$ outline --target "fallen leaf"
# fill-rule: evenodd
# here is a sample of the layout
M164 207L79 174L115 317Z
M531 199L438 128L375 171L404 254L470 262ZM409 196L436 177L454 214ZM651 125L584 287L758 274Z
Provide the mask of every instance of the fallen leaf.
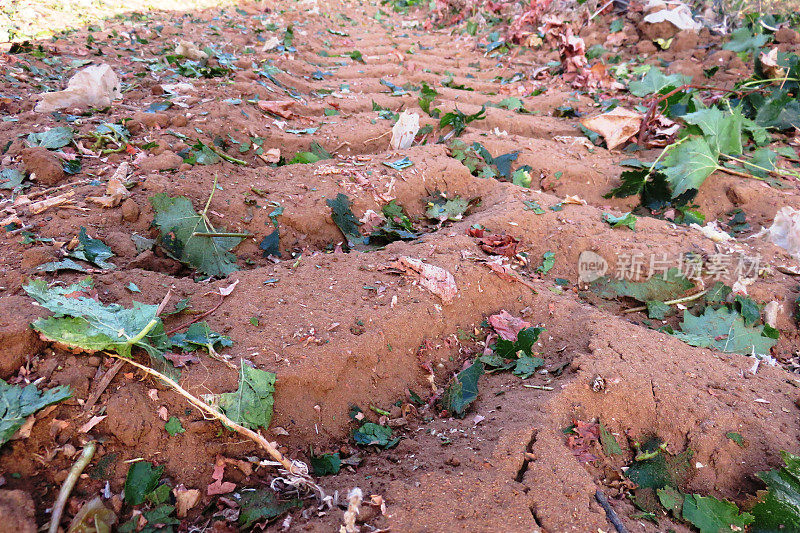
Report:
M239 282L238 278L237 280L233 281L231 284L226 287L222 287L218 290L222 296L227 296L231 294Z
M526 321L521 318L515 317L503 309L500 313L490 316L488 320L490 324L502 339L510 341L516 341L520 330L533 326L532 324Z
M182 483L172 490L176 500L176 505L177 515L180 519L186 517L188 511L194 507L199 502L201 494L200 490L194 489L187 489Z
M214 480L207 488L207 495L210 496L229 493L233 491L237 486L231 482L223 482L224 472L226 464L225 460L222 457L218 456L216 460L214 469L212 473L212 479Z
M192 352L183 353L167 352L163 354L164 358L171 362L176 368L180 368L185 366L190 363L194 364L200 362L200 358Z
M405 149L410 148L420 128L419 121L420 116L416 113L405 110L399 117L392 129L392 135L390 145L394 150Z
M107 414L102 416L94 416L87 422L79 428L79 433L87 433L93 429L93 428L107 417Z
M403 256L396 262L393 266L402 270L407 274L414 275L419 278L421 286L427 289L434 294L440 297L444 304L450 304L457 294L457 286L451 273L444 269L436 266L425 263L421 260Z
M106 187L106 192L104 196L98 197L89 197L86 199L107 208L115 207L121 203L123 199L127 198L130 194L123 181L128 177L130 167L129 163L123 162L108 181Z
M281 117L285 119L290 119L294 117L295 113L289 109L295 102L293 100L283 101L267 101L259 100L257 106L265 111Z
M608 149L611 150L623 144L634 136L639 132L642 121L642 115L621 107L616 107L612 111L595 116L587 118L581 120L581 124L588 129L602 135L606 142Z
M514 257L521 240L509 235L503 235L488 233L483 229L475 228L468 228L468 235L478 238L478 241L482 250L491 255L500 255L510 257Z

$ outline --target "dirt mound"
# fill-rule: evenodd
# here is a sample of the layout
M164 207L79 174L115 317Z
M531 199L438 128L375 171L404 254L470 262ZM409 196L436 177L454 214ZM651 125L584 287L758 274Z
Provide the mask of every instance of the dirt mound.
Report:
M478 47L472 35L425 27L422 15L344 2L305 2L283 6L246 5L205 11L130 13L0 57L7 74L0 84L2 166L35 174L34 184L4 192L1 285L0 376L15 384L70 385L73 397L37 415L36 423L0 451L0 485L31 493L42 525L76 453L90 435L100 443L91 466L74 491L67 518L100 492L119 504L130 462L142 459L164 466L167 479L204 493L181 527L218 521L220 530L234 528L230 505L206 490L219 471L220 457L242 460L249 466L225 470L225 480L239 488L268 486L275 472L257 465L259 448L207 420L177 393L129 367L117 372L111 357L73 353L40 340L28 325L45 312L32 306L21 286L32 277L67 285L92 274L95 297L106 304L160 303L170 293L162 319L170 332L199 317L234 343L181 368L181 386L198 397L236 390L241 364L276 373L273 420L265 435L290 457L307 460L314 451L338 452L345 462L339 474L319 481L343 508L350 487L382 497L388 508L365 504L361 522L398 531L607 531L611 525L594 492L607 491L624 523L634 531L685 530L686 525L662 516L658 526L636 518L620 473L646 440L657 437L673 455L691 449L693 470L685 489L741 502L758 488L752 474L779 465L779 451L798 449L797 382L787 370L797 358L796 278L774 268L792 263L786 251L757 236L722 245L691 226L640 215L634 230L613 227L603 218L636 208L638 198L604 198L619 182L625 153L588 144L574 114L594 113L597 103L556 77L536 78L559 53L547 50L501 59ZM767 268L747 282L747 294L758 303L776 302L779 339L770 353L780 365L755 365L752 357L691 346L661 331L678 323L621 311L626 301L602 299L580 282L582 252L598 255L609 273L623 272L625 257L757 256ZM437 399L454 375L487 349L488 317L503 310L547 329L534 347L545 363L525 381L502 371L481 377L479 398L464 419L443 417ZM160 193L184 197L215 226L245 237L234 250L238 270L221 279L207 279L166 251L151 198ZM799 205L795 183L783 189L715 171L693 201L708 220L727 219L744 209L750 234L770 224L780 208ZM123 99L106 110L35 113L34 94L63 88L77 70L101 55L123 81ZM438 113L484 114L456 137L467 147L477 144L499 161L506 153L528 187L482 175L457 159L451 142L437 143L438 121L421 111L422 83L436 85ZM392 200L401 205L419 235L365 251L350 251L331 203L345 193L363 227ZM707 67L715 83L728 83L746 69L718 50L719 38L703 31L698 49L662 52L647 61L667 63L666 73ZM570 426L601 423L621 447L619 453L587 461L569 445ZM396 446L375 454L351 444L356 406L368 420L395 423ZM84 272L41 265L73 260L82 228L113 251L113 270L84 265ZM452 301L443 300L396 263L403 256L449 271L458 290ZM420 113L424 142L400 151L389 147L393 115L406 109ZM341 510L295 510L284 524L290 529L330 531L341 524ZM477 228L517 247L502 264L489 256L471 231ZM28 134L69 127L73 137L57 148L33 147ZM436 222L428 213L443 194L470 207ZM213 59L206 63L175 59L175 46L188 38ZM628 59L638 52L631 41L619 52ZM164 429L171 417L180 421L177 435ZM524 114L509 107L508 96L520 99ZM590 27L583 31L588 45L601 31ZM645 150L640 157L654 159L659 151ZM744 446L725 436L735 432Z

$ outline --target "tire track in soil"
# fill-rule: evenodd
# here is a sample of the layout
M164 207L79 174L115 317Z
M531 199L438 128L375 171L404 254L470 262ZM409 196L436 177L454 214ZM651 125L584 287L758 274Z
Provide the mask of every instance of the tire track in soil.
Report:
M292 4L274 17L283 25L295 22L297 53L283 57L255 51L253 59L269 59L285 72L274 76L305 99L286 128L319 127L313 136L289 134L251 105L223 106L221 98L285 100L287 96L244 59L230 86L215 80L192 80L198 90L189 107L147 115L130 103L112 111L112 117L131 117L130 132L176 152L184 145L166 130L193 136L199 127L207 138L263 136L265 147L277 147L289 158L315 140L339 155L338 160L273 168L247 153L248 168L222 164L169 172L138 171L132 198L141 214L123 219L121 210L47 213L34 217L39 234L67 239L83 225L110 244L119 257L119 270L95 274L103 300L129 304L133 297L124 287L131 280L143 290L135 299L157 303L169 286L177 298L191 296L197 310L212 306L216 297L204 293L238 279L237 289L208 321L236 341L229 354L278 373L274 425L286 429L288 436L271 435L293 456L342 444L351 426L347 413L351 405L390 405L410 389L423 392L429 386L420 362L433 365L439 386L469 358L454 333L476 327L486 316L504 309L548 328L539 345L550 369L565 366L548 391L523 388L514 376L492 374L481 379L481 397L465 420L434 419L412 428L395 450L365 457L360 469L323 480L326 487L344 492L354 484L388 499L389 517L373 517L369 523L399 531L593 531L610 528L593 494L608 469L580 465L566 446L562 429L573 421L599 417L623 445L656 433L674 450L692 449L703 466L692 479L692 490L737 498L745 477L772 465L780 449L794 449L797 439L795 392L782 369L763 368L753 377L748 359L691 347L614 314L616 309L587 305L570 289L558 295L548 290L554 277L576 280L579 252L591 249L612 261L618 252L715 254L714 244L696 231L641 217L636 232L612 230L600 218L605 209L627 210L627 201L601 198L618 180L620 155L557 141L554 137L579 135L574 121L550 116L552 109L574 97L556 82L543 95L523 99L532 116L488 107L486 120L471 123L462 139L481 142L492 154L521 150L517 165L529 165L544 192L474 177L435 143L396 153L387 149L390 122L375 117L372 102L394 110L417 109L416 92L393 98L379 80L436 84L448 73L475 92L440 88L435 107L474 113L487 101L500 102L495 76L509 76L516 71L483 57L470 40L402 25L412 19L394 14L384 25L373 20L375 7L319 1L319 14L309 14L310 4ZM283 261L272 265L262 258L255 239L237 248L240 261L254 264L222 281L198 286L181 266L155 254L136 254L124 237L132 232L151 236L148 197L159 192L185 195L201 206L217 177L213 214L230 231L268 232L271 208L251 190L258 189L285 208L280 220ZM165 463L168 474L192 487L208 483L215 453L242 457L254 453L250 444L217 435L216 427L187 412L180 446L166 437L147 390L154 384L117 378L101 400L110 416L97 427L120 458L144 457ZM343 191L353 199L356 216L379 208L391 195L416 219L424 216L423 196L436 189L483 201L468 217L411 243L395 243L373 253L325 254L325 247L342 239L324 201ZM475 224L516 236L532 259L554 250L557 263L538 291L504 281L472 259L484 256L465 231ZM698 195L699 208L711 218L744 202L755 223L766 223L782 205L797 205L796 195L782 194L716 174ZM384 268L402 254L419 258L453 272L460 295L450 306ZM93 360L60 354L39 364L50 383L71 383L83 399L98 372ZM207 359L183 372L186 388L195 394L233 390L237 376L216 361ZM21 268L6 263L2 281L9 295L19 292L21 279L53 251L5 242L3 258L22 257ZM763 302L789 293L792 280L775 275L752 284L749 294ZM295 516L295 523L310 531L328 531L340 521L336 512L320 517ZM16 125L1 124L0 142L26 126L47 122L23 106ZM347 38L320 33L340 11L356 19ZM49 501L51 474L24 466L43 501ZM226 29L214 39L240 48L257 42L249 33ZM150 102L156 82L144 77L126 101ZM798 339L785 322L777 354L790 355ZM630 520L631 506L618 501L621 516L631 530L656 531L656 527ZM743 250L777 258L781 251L761 241L750 241ZM15 445L0 458L0 468L23 461L25 447ZM331 55L361 50L367 64L318 55L323 48ZM159 394L171 413L184 413L182 401L163 389ZM415 165L399 173L380 164L407 155ZM566 196L577 194L589 204L550 210ZM723 436L734 429L751 445L740 449ZM79 202L98 192L95 185L75 187ZM523 200L536 200L546 211L542 216L525 210ZM17 313L26 309L17 296L1 297ZM589 384L602 375L607 388L595 393ZM117 491L126 468L118 466L112 488ZM312 93L329 88L337 93L322 100ZM34 433L31 442L44 446L48 437ZM332 101L342 114L324 116ZM350 332L358 320L364 324L364 334ZM590 99L578 96L576 105L588 106ZM333 74L314 81L316 70ZM195 15L209 21L214 11Z

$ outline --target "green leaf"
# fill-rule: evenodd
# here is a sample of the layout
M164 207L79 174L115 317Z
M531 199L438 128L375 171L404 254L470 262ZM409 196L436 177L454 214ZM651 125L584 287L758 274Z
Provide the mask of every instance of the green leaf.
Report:
M271 522L286 512L294 508L302 508L303 504L301 500L295 499L284 501L280 501L274 491L266 489L258 489L256 490L247 490L241 492L240 511L238 521L241 531L249 530L255 523Z
M741 434L740 434L736 432L728 432L727 434L726 432L726 437L735 442L738 446L743 447L744 447L744 440Z
M433 111L429 110L431 105L436 96L438 96L438 92L423 81L420 90L420 96L418 100L418 104L423 111L430 116L436 118L438 117L439 113L438 109Z
M399 440L391 438L393 433L392 428L373 423L367 422L353 432L353 437L356 443L361 446L368 446L373 445L381 447L385 449L394 445Z
M662 506L673 514L676 518L680 518L684 502L684 495L672 486L667 486L662 488L656 489L656 493Z
M654 453L652 457L642 460L634 460L625 473L627 477L637 484L640 488L655 489L663 488L667 486L680 486L689 476L693 470L690 460L693 453L689 450L673 456L660 449L661 443L656 439L652 439L641 447L641 452Z
M735 52L743 52L750 53L756 51L766 44L769 40L769 36L762 34L754 34L747 26L743 26L730 33L730 41L724 44L722 48L728 50Z
M11 168L3 168L0 172L0 189L15 189L21 185L24 179L24 174L19 170Z
M687 123L698 126L712 151L732 155L739 155L743 152L742 141L742 134L744 117L738 108L731 113L726 113L715 107L700 109L701 110L681 116Z
M796 99L787 89L775 89L768 97L754 92L746 98L753 111L750 115L758 126L766 128L775 128L779 130L788 130L800 126L800 99Z
M402 206L395 200L392 200L382 207L382 212L387 221L406 230L410 232L414 230L412 223L410 219L405 212Z
M61 261L45 263L37 267L37 270L45 272L56 272L60 270L71 270L81 272L86 272L86 269L80 264L68 258Z
M537 357L533 357L525 355L517 359L515 366L512 372L513 374L522 378L522 379L526 379L535 374L536 370L544 364L544 359Z
M440 195L433 194L431 201L428 202L428 208L426 211L427 218L441 222L448 221L457 221L462 219L464 214L470 206L470 202L458 196L448 199Z
M168 419L165 425L165 429L170 436L174 436L180 433L184 433L185 431L180 421L177 417L173 416Z
M664 75L660 70L655 67L651 67L639 81L631 81L629 84L629 92L635 96L642 97L652 94L659 93L665 93L691 82L691 77L680 74L676 74Z
M659 301L648 301L646 302L648 317L657 320L662 320L673 313L673 308L663 302Z
M543 261L541 265L536 268L536 271L544 275L548 273L552 269L555 264L555 253L551 251L548 251L543 253Z
M141 291L135 283L131 282L129 282L129 284L125 287L132 292L139 293L141 293Z
M758 477L766 484L768 491L752 509L752 513L755 518L752 528L753 533L800 531L800 457L787 452L781 452L785 466L778 469L759 473Z
M517 339L513 341L501 338L497 340L495 344L491 346L496 355L503 359L516 359L519 354L530 356L533 352L533 347L537 341L540 335L546 329L539 327L529 327L521 330L517 335Z
M310 462L315 476L337 475L341 467L341 462L340 455L338 452L332 454L328 453L320 455L316 455L312 454L310 458Z
M758 354L769 354L770 348L776 344L776 340L763 336L763 326L747 326L740 314L725 307L714 309L706 306L704 314L696 317L688 311L684 311L684 318L680 326L682 331L674 333L676 337L693 346L706 347L712 347L724 352L737 353L748 356L754 352Z
M154 467L150 462L144 461L140 461L132 464L129 469L127 475L124 488L124 501L128 504L134 506L144 503L146 496L156 488L164 470L164 466Z
M394 169L399 171L409 167L413 165L413 161L411 161L407 156L392 162L383 162L383 165Z
M47 406L64 400L72 396L69 386L61 385L46 391L39 391L33 383L23 387L9 384L0 378L0 447L9 440L24 423L27 417Z
M67 256L77 259L89 262L103 269L114 269L115 265L105 260L114 256L113 252L103 241L89 237L85 227L81 226L78 237L79 245Z
M40 146L52 150L61 148L71 143L73 138L73 130L69 127L56 127L41 133L30 133L27 138L27 142L32 146Z
M737 294L734 301L735 304L744 321L745 325L750 326L752 325L760 319L760 309L758 304L749 297Z
M508 97L497 103L498 107L508 109L506 110L521 112L525 112L524 103L520 98L514 97Z
M447 410L451 415L459 418L463 418L469 405L477 399L478 393L478 381L480 376L484 374L484 366L482 362L476 360L472 365L455 376L446 389L443 396L440 401L442 408Z
M43 279L35 279L22 288L41 305L55 314L51 317L38 319L32 325L42 336L52 341L89 352L112 350L124 357L130 357L132 346L138 346L146 350L153 357L157 357L168 344L161 319L156 316L158 306L133 302L133 307L129 309L116 304L104 305L86 295L93 285L91 278L86 278L80 282L66 287L49 287Z
M677 298L693 287L694 283L683 276L677 267L672 267L664 275L655 275L645 281L638 282L604 276L591 283L590 289L604 299L615 299L621 297L631 297L641 302L660 301L667 301Z
M726 302L728 297L732 291L731 287L727 286L723 282L717 281L707 292L704 297L707 303L712 304L721 304Z
M622 455L622 450L613 434L601 423L600 426L600 441L605 454L609 456L614 455Z
M777 153L772 150L765 148L759 148L752 153L750 160L745 162L743 166L748 173L760 177L765 178L769 175L769 171L775 171L777 159Z
M676 197L689 190L698 190L700 186L718 167L718 155L712 152L707 141L701 137L691 137L670 149L664 160L664 167L663 171L672 190L672 197Z
M272 419L274 400L273 395L276 376L274 373L253 368L242 363L240 370L239 385L236 392L221 394L218 403L220 410L233 421L252 430L268 427Z
M635 225L638 218L630 212L624 214L619 216L615 216L610 213L603 213L603 220L609 224L614 228L623 227L627 227L631 230L635 230Z
M538 202L529 200L523 201L525 211L533 211L533 213L537 215L541 215L545 213L544 209L542 209Z
M200 233L206 234L223 233L225 229L215 230L206 217L196 212L188 198L182 196L173 198L163 193L159 193L150 198L155 214L153 224L160 230L160 242L164 249L174 258L196 269L203 274L210 276L224 277L237 270L236 256L229 252L242 241L241 237L218 237L195 234Z
M326 204L331 208L333 221L340 230L346 239L345 246L346 249L363 244L364 240L361 234L358 226L361 224L351 210L352 203L347 195L339 193L335 199L327 199Z
M620 18L621 19L616 19L612 21L610 25L609 30L610 33L614 33L622 31L624 27L624 20Z
M309 164L318 162L321 159L317 155L311 152L298 152L287 164Z
M687 494L684 499L683 506L683 518L691 523L699 529L701 533L717 533L736 530L741 531L754 520L753 514L745 513L739 514L739 510L736 505L725 500L719 500L713 497L706 497L698 495Z
M201 347L205 348L209 353L214 354L216 346L225 347L229 347L233 345L232 340L228 337L213 331L210 327L207 322L203 321L191 325L185 333L180 333L173 335L170 339L173 347L178 347L185 351L193 351Z

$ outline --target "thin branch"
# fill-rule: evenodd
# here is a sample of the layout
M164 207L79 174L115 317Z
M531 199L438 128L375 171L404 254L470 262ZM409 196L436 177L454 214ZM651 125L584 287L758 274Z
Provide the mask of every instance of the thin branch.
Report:
M84 405L84 411L89 411L99 399L102 394L110 384L113 379L122 367L124 363L121 361L116 361L112 367L104 374L95 390L91 394Z
M221 295L220 301L212 308L205 312L178 326L167 331L166 335L170 336L187 327L201 320L210 315L214 312L221 306L225 299L225 297Z
M127 358L111 353L110 355L127 363L160 380L166 385L185 398L193 405L206 414L218 420L226 426L256 443L268 453L273 459L279 463L291 474L305 478L312 485L313 481L304 472L298 472L296 467L276 448L260 434L235 422L224 414L182 388L178 383L154 369Z
M91 460L96 450L96 441L90 441L84 447L80 456L71 469L61 488L52 510L52 515L48 531L48 533L57 533L65 505L78 479Z
M708 290L704 290L697 293L687 296L673 300L663 302L664 304L669 305L673 305L686 303L695 300L699 298L708 292ZM622 314L627 314L635 312L647 310L647 306L636 307L627 309L622 311Z

